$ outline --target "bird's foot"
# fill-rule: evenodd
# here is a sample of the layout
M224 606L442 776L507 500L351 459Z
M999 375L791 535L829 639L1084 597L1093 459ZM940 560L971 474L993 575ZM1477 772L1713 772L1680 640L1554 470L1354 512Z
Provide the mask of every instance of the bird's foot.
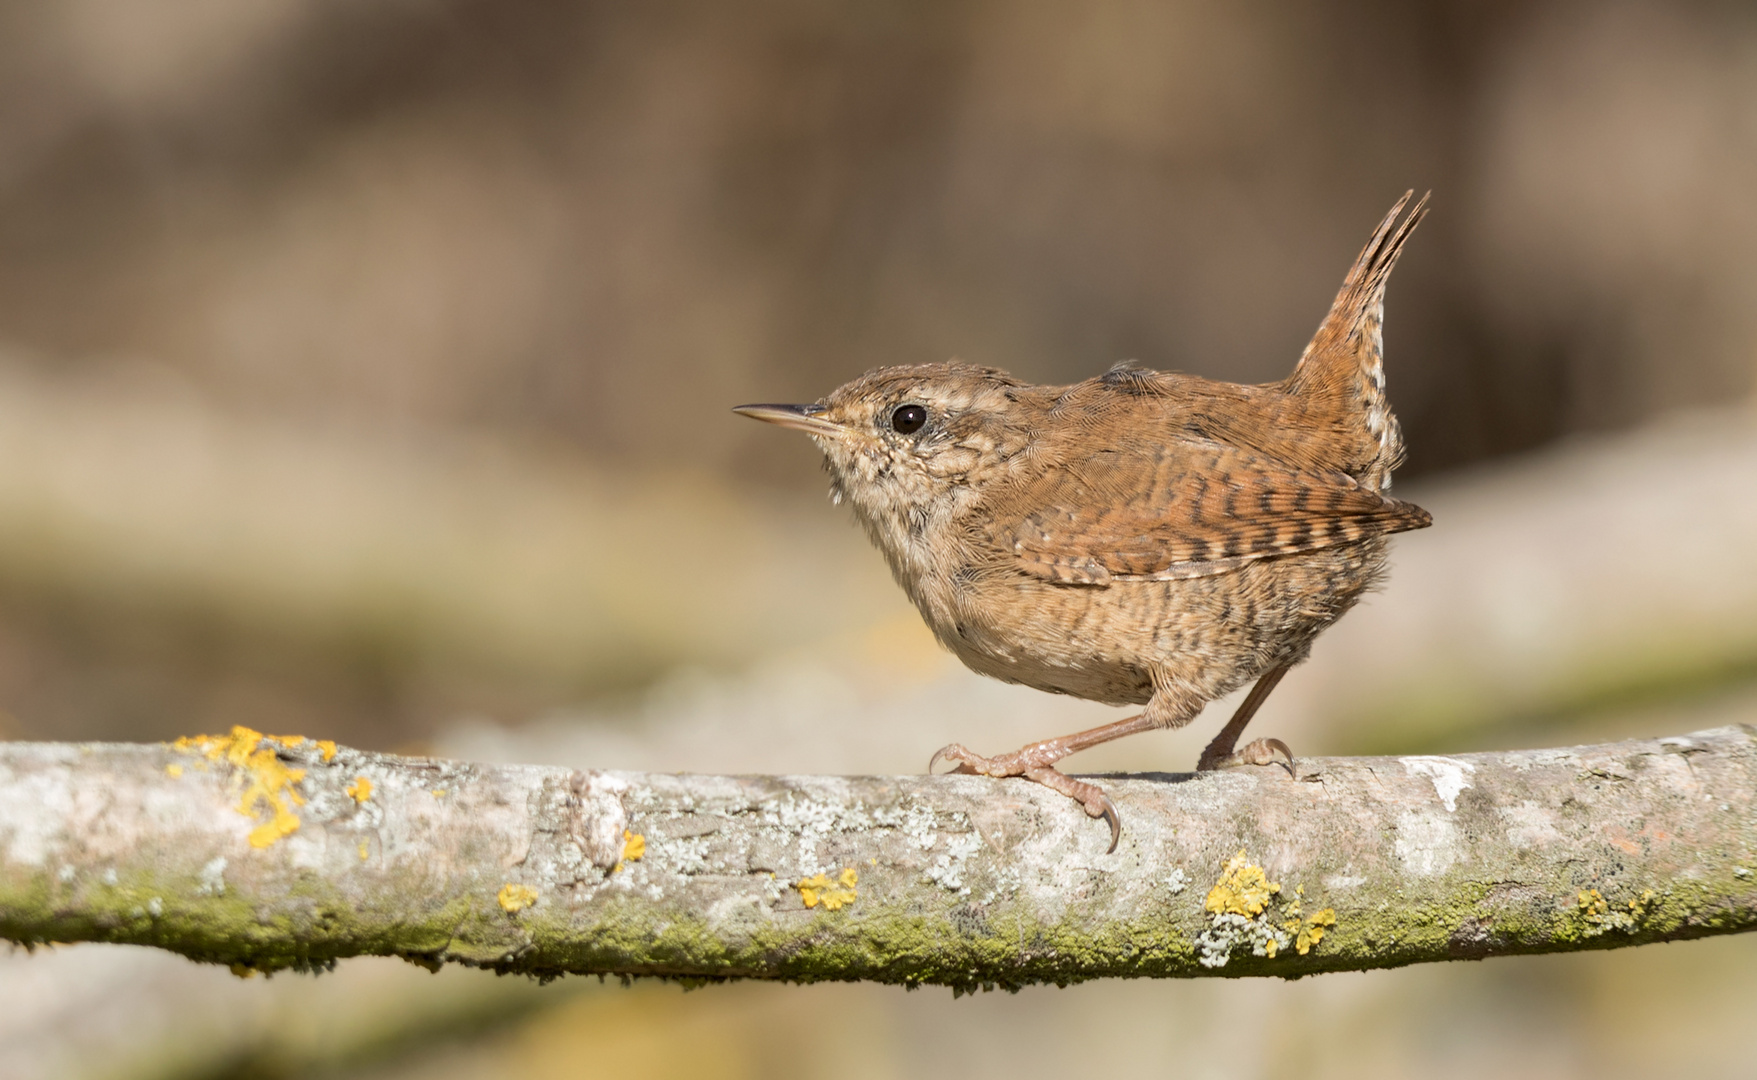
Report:
M928 771L932 771L942 761L955 762L954 772L988 776L999 778L1027 775L1032 770L1051 767L1068 754L1068 750L1058 744L1059 740L1048 740L1028 745L1010 754L987 757L976 754L961 744L951 744L936 751L930 760Z
M1111 830L1111 842L1107 853L1115 851L1120 838L1121 829L1119 813L1107 794L1096 785L1070 777L1054 768L1053 764L1069 752L1051 741L1030 745L1011 754L989 757L977 755L960 744L951 744L936 752L930 761L929 772L942 760L956 763L955 772L1000 778L1021 777L1048 787L1078 802L1090 817L1105 819Z
M1205 750L1197 765L1198 771L1208 771L1245 765L1280 765L1285 768L1290 776L1296 776L1296 761L1286 743L1277 738L1261 738L1228 753L1215 753L1212 746Z

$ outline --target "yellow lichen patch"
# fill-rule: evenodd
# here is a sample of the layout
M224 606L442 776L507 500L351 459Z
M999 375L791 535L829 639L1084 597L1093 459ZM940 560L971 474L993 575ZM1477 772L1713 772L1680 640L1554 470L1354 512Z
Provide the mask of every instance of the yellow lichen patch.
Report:
M361 775L356 780L345 787L344 792L358 804L363 804L370 799L373 791L373 783L367 776Z
M1304 886L1296 887L1292 897L1283 901L1283 914L1288 917L1281 925L1283 929L1293 936L1295 948L1299 955L1305 955L1322 940L1327 929L1335 926L1336 918L1333 908L1326 908L1307 917L1303 917ZM1267 954L1273 958L1275 951L1271 948Z
M283 806L276 806L272 820L259 826L251 831L248 838L252 848L265 848L297 830L300 824L297 816Z
M1627 902L1625 910L1615 910L1596 888L1579 891L1576 898L1579 911L1589 925L1584 933L1589 937L1600 935L1610 930L1632 931L1646 914L1648 907L1657 896L1653 889L1644 890L1638 897Z
M292 747L307 741L302 736L266 736L242 726L235 726L228 735L183 737L171 744L175 749L200 755L210 761L223 761L242 771L242 795L236 810L247 817L256 818L265 813L269 819L249 833L249 842L253 847L264 848L299 829L300 821L291 808L305 802L294 786L304 778L305 770L288 768L266 742Z
M1242 849L1225 864L1219 879L1203 901L1210 928L1196 935L1197 961L1207 968L1224 968L1236 950L1248 948L1252 955L1272 959L1285 949L1296 949L1301 956L1310 953L1337 923L1336 911L1327 907L1307 917L1302 907L1307 895L1303 885L1285 891L1280 884L1269 880L1264 870L1250 862ZM1181 874L1176 881L1182 889Z
M169 777L175 779L180 778L183 774L183 767L181 764L173 763L166 766L165 771Z
M624 845L621 856L621 861L638 861L644 857L646 845L644 835L634 833L624 829Z
M301 735L267 735L237 724L227 735L201 735L180 737L170 744L174 749L204 755L209 761L223 758L238 766L260 743L273 743L289 749L297 748L311 742L320 749L326 762L334 757L337 745L331 740L311 740Z
M436 799L444 797L447 793L447 789L441 788L433 789L429 793Z
M361 861L366 861L369 857L369 844L367 840L363 839L358 842L358 856Z
M514 883L507 883L502 886L497 895L497 901L502 908L509 913L516 913L533 905L538 898L538 891L530 886Z
M834 911L854 902L857 897L857 871L851 867L842 870L833 882L822 872L800 881L797 885L805 907L811 908L820 904L828 910Z
M1262 868L1248 862L1245 851L1240 850L1225 866L1219 880L1209 893L1205 902L1205 910L1215 914L1230 913L1252 918L1264 910L1273 895L1280 891L1280 884L1269 881Z
M1299 955L1305 955L1322 940L1327 928L1335 927L1336 919L1334 909L1326 908L1303 920L1293 919L1286 928L1292 932L1296 932L1295 946Z

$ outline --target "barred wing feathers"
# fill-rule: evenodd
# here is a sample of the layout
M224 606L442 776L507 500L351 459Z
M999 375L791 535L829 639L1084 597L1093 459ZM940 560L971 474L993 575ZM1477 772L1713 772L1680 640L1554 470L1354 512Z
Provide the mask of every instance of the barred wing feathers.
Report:
M1155 447L1101 451L1044 473L1018 492L1026 515L989 539L1016 558L1018 569L1040 579L1069 584L1106 585L1114 581L1190 578L1225 572L1250 561L1311 551L1429 525L1432 517L1418 506L1369 491L1342 473L1299 470L1235 447L1203 440L1176 439Z

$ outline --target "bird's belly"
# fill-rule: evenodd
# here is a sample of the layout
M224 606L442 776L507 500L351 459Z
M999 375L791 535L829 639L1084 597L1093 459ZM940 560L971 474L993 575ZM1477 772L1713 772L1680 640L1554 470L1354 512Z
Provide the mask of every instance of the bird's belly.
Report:
M1384 541L1374 541L1249 563L1228 573L1173 581L1118 581L1104 587L1060 585L1022 576L986 581L959 602L953 625L934 628L965 664L980 673L1049 691L1112 704L1146 703L1157 686L1172 686L1206 701L1223 695L1279 663L1302 660L1316 635L1342 615L1384 571Z

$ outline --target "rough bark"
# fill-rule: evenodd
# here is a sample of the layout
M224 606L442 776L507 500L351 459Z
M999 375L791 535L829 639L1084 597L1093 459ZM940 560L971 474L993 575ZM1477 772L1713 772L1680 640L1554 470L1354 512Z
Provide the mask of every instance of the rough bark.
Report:
M168 745L0 744L0 935L20 943L102 941L155 945L195 959L261 969L317 966L372 953L525 972L816 979L1010 986L1111 976L1298 975L1503 954L1611 947L1757 929L1757 730L1739 726L1672 738L1577 748L1435 757L1303 760L1295 781L1278 769L1106 778L1126 824L1120 848L1107 855L1108 830L1065 799L1029 783L965 777L720 777L493 766L383 755L247 732Z

